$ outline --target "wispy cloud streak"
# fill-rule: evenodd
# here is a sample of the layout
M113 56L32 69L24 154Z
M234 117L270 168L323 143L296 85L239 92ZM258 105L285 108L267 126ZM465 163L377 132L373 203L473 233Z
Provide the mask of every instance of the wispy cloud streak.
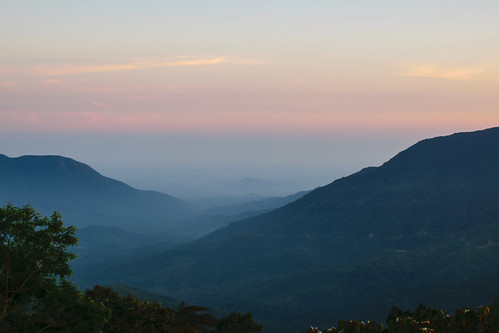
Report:
M110 107L106 104L98 102L92 102L92 104L101 108L103 108L108 111L110 110Z
M134 62L122 64L117 64L94 66L72 66L50 69L40 69L41 74L48 76L60 76L78 74L92 73L135 70L140 69L171 67L194 66L202 66L218 64L232 62L224 57L216 57L218 58L198 59L194 59L160 62L148 61Z
M478 66L456 67L444 67L439 65L429 64L424 65L420 65L414 66L407 71L401 74L403 76L412 77L431 78L453 80L469 80L481 78L485 77L487 73L487 66Z

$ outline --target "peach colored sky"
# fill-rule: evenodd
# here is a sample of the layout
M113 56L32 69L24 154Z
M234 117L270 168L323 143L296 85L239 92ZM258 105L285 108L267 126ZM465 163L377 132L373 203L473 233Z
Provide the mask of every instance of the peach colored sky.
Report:
M497 126L499 122L499 2L492 0L463 1L356 0L350 1L318 0L313 2L295 1L133 1L129 0L111 1L0 1L0 132L13 137L27 132L34 141L33 146L47 135L56 135L70 143L71 135L167 136L284 137L335 137L396 136L405 143L418 138ZM29 153L29 149L8 145L4 139L1 148L18 155ZM34 153L61 153L66 151L39 147Z

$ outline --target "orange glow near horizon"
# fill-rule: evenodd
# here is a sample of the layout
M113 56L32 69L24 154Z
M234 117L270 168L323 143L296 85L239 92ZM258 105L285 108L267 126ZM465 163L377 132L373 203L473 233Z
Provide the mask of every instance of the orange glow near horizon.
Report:
M0 126L1 130L7 132L12 128L33 132L48 133L86 132L152 134L180 134L185 133L204 134L290 134L311 135L332 133L365 132L377 132L381 134L388 131L396 132L430 130L467 131L499 126L499 116L492 112L430 112L336 112L332 113L316 112L305 113L292 111L283 113L253 112L191 112L176 114L146 113L125 115L111 112L106 104L95 102L96 111L74 112L62 112L49 114L40 112L20 113L13 110L0 112L4 121Z
M362 80L331 79L325 84L317 78L301 81L299 85L287 75L275 78L272 82L263 81L269 66L263 63L228 61L225 57L191 59L166 62L144 62L113 66L61 67L48 77L39 73L21 74L0 84L13 105L19 102L22 107L0 107L1 122L0 127L3 131L66 132L70 131L128 133L247 133L266 134L279 133L311 135L332 132L397 132L436 129L461 131L499 126L499 96L493 93L498 80L493 78L483 79L492 74L491 66L487 72L481 67L459 67L417 66L401 75L393 68L393 75L378 76L368 72ZM180 81L174 75L189 75ZM154 73L140 71L155 68Z

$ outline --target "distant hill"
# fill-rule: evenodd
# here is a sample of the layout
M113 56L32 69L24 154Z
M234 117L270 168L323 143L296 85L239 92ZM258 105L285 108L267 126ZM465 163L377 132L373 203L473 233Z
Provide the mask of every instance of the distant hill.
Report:
M327 325L339 319L354 318L383 320L391 305L413 308L422 303L451 310L464 305L472 306L490 302L488 297L498 293L499 281L499 127L486 130L424 140L402 152L381 166L368 168L313 191L299 200L268 213L233 223L191 244L164 251L127 263L92 266L76 272L76 278L82 285L91 281L102 283L124 283L150 289L193 303L240 311L253 311L257 320L264 322L265 332L283 332L298 331L312 325Z
M100 225L117 227L131 231L139 231L143 233L172 230L179 220L192 215L192 207L184 201L159 192L138 190L116 180L103 176L87 165L66 157L56 156L23 156L16 158L11 158L0 154L0 204L4 205L9 202L15 205L21 206L29 203L43 214L48 215L55 211L60 211L66 224L80 227L92 225Z
M300 198L310 191L303 191L284 197L272 197L256 200L245 201L237 204L237 200L243 200L243 198L237 198L227 197L226 201L236 200L236 203L204 209L200 209L194 217L184 221L183 228L179 226L179 233L190 236L192 240L200 238L208 234L213 231L226 226L233 222L262 214L283 206ZM225 197L213 198L214 201L223 200ZM198 199L198 202L209 201L209 199Z
M297 185L290 182L284 181L273 181L255 178L251 177L248 177L237 181L225 183L225 191L230 194L238 196L251 195L268 197L269 196L280 196L284 193L294 193Z
M202 214L219 215L232 215L245 213L250 212L262 212L266 210L272 210L283 206L299 199L311 191L302 191L288 196L278 197L272 197L235 204L215 207L209 208L202 211Z

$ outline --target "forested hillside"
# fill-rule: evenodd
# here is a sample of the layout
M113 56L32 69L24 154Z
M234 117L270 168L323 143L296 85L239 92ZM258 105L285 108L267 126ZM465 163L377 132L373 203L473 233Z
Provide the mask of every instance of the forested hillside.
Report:
M325 326L341 318L363 318L382 320L391 307L414 308L419 302L450 310L464 306L475 306L490 302L490 295L498 292L499 260L499 169L499 127L487 130L424 140L399 154L381 166L368 168L318 189L290 204L269 213L234 223L191 244L160 252L130 262L89 266L76 270L76 280L83 285L91 281L101 283L122 282L215 308L251 311L270 330L283 333L311 322Z

